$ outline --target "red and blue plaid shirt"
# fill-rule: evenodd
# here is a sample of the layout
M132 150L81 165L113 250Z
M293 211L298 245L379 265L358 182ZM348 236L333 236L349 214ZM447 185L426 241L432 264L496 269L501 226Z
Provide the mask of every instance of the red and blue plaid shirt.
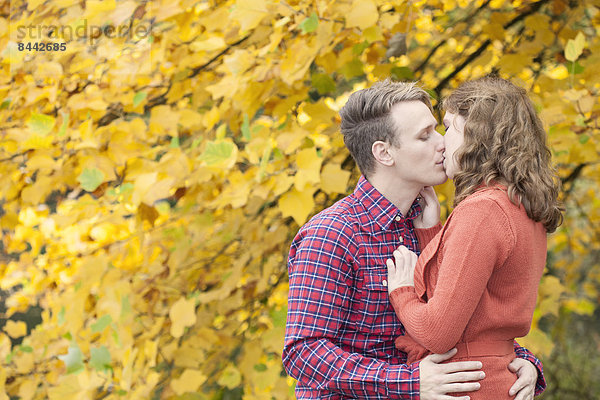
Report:
M298 380L295 396L299 399L343 399L352 398L385 399L419 399L419 363L406 365L406 355L394 347L395 338L405 332L388 299L386 260L401 243L419 255L418 243L411 221L422 212L420 205L415 200L406 217L365 179L361 177L354 192L315 216L300 229L291 246L288 263L289 273L288 313L283 358L283 363L289 375ZM539 371L536 395L545 389L541 363L527 350L515 344L516 355L534 363Z

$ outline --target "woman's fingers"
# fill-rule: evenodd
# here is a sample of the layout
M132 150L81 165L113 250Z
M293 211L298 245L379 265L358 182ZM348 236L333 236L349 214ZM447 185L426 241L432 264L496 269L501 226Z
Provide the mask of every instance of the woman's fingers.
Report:
M415 252L410 251L406 246L400 245L398 249L394 251L394 256L396 260L396 267L402 266L403 270L407 268L413 268L416 264L418 257Z
M404 270L405 262L404 253L401 249L405 246L402 246L395 250L393 254L395 261L395 265L397 270L402 271Z

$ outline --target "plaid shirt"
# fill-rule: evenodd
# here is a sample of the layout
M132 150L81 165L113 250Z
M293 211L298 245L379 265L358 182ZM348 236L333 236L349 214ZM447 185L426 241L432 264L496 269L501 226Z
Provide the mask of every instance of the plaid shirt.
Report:
M362 176L353 193L315 216L300 229L291 246L288 263L289 279L288 313L283 358L283 363L289 375L298 380L296 394L297 399L338 399L357 398L380 399L419 399L419 363L406 365L406 355L394 347L394 339L405 332L388 299L386 260L401 243L419 255L418 243L411 221L422 212L418 202L413 203L406 217ZM515 344L516 355L534 363L539 371L536 395L545 389L541 363L529 351Z

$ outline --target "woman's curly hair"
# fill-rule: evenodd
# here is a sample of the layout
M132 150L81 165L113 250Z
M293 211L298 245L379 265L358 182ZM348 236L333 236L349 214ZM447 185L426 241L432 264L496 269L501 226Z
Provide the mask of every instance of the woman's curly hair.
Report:
M551 164L551 153L546 142L546 133L530 99L525 90L500 77L486 77L464 83L442 102L444 110L465 117L464 142L455 155L460 171L453 177L456 189L455 206L466 197L476 191L481 184L490 185L493 181L506 185L510 200L515 204L522 204L531 220L542 222L547 232L554 232L562 222L564 209L558 200L560 182Z

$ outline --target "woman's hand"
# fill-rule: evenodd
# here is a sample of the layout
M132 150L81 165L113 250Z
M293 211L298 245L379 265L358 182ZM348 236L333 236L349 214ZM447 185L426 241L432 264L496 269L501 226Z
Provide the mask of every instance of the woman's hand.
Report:
M388 293L390 293L397 288L405 286L414 286L414 270L418 256L413 252L404 246L400 246L393 254L395 262L390 259L385 260L388 268Z
M419 193L422 199L420 204L421 204L423 211L414 221L415 228L430 228L438 224L440 220L441 207L437 196L432 186L426 186Z

